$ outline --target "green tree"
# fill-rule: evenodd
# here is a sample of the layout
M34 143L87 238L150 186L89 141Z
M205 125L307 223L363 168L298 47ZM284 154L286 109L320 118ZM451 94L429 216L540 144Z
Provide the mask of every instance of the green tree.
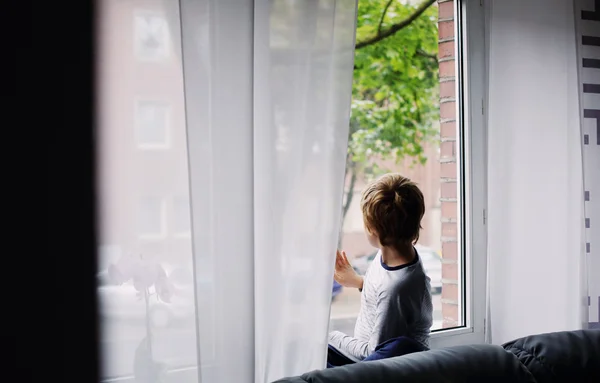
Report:
M349 183L345 191L342 218L346 216L353 198L353 189L358 178L375 176L386 170L378 168L376 160L412 158L420 164L426 161L423 148L425 143L438 135L432 125L438 118L438 73L437 50L438 39L437 8L432 6L436 0L427 0L417 6L403 3L399 0L359 0L358 12L352 107L346 173Z

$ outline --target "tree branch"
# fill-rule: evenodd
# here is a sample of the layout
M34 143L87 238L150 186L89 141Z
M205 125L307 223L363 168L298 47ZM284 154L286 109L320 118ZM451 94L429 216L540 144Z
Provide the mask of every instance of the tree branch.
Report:
M389 8L394 0L388 0L388 1L384 9L378 26L378 30L377 33L380 34L385 17Z
M437 57L435 54L429 53L423 50L419 49L416 52L417 55L430 59L435 60L437 61Z
M348 162L346 168L351 171L351 177L348 189L345 193L346 193L345 203L343 205L342 212L342 216L340 228L340 232L338 238L338 248L340 248L343 236L343 230L346 216L350 208L354 195L354 189L356 184L357 178L357 173L356 164L353 162Z
M356 165L352 164L351 167L351 178L350 180L345 202L343 207L342 214L342 218L345 219L351 205L354 195L354 190L357 179L357 176Z
M378 31L377 35L373 37L357 43L356 42L355 49L360 49L365 47L376 43L388 37L392 36L400 30L409 25L417 18L428 8L437 1L435 0L427 0L419 6L415 11L415 12L405 19L398 23L394 24L390 27L383 31Z

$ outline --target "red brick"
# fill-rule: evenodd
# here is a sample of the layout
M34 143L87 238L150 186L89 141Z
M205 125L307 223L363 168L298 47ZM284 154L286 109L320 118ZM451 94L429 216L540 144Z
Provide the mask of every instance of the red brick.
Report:
M445 141L440 143L440 158L451 158L455 156L454 142L452 141Z
M442 266L442 279L454 280L458 280L459 278L458 267L458 263L443 263Z
M455 81L446 81L440 83L440 97L443 98L456 98L456 92Z
M454 20L438 22L438 37L441 42L438 46L438 57L443 60L439 63L439 78L447 79L456 76L455 59L448 59L456 56L454 36ZM458 243L443 241L442 246L442 255L445 262L455 260L455 263L442 263L442 278L452 280L458 280L459 271L458 264ZM459 325L460 305L444 302L442 304L443 328L451 328ZM442 201L441 210L442 220L456 219L458 215L458 206L457 202ZM458 175L456 161L440 163L440 177L444 179L456 179ZM459 301L460 290L458 285L444 282L442 290L442 299L454 301ZM440 104L440 120L456 120L456 102L445 102ZM440 148L440 159L446 161L456 156L456 141L442 141ZM454 1L449 1L438 3L438 19L454 19ZM440 99L456 98L456 81L445 81L440 83ZM441 182L440 198L449 199L457 198L457 182ZM456 121L440 123L440 137L456 139L457 135ZM442 222L442 236L445 240L449 238L455 240L458 236L458 225L454 222Z
M449 178L456 179L458 174L457 169L456 162L444 162L446 163L441 163L440 168L440 177L445 178Z
M440 129L440 136L443 138L456 138L457 134L456 133L456 122L452 121L453 122L445 122L441 124Z
M457 184L454 182L442 182L440 186L441 188L441 198L457 198Z
M457 228L457 224L453 222L445 222L443 223L442 224L442 234L440 234L444 237L452 237L456 238L458 233Z
M455 55L455 45L454 41L449 41L445 42L439 43L438 48L438 57L441 58L445 58L454 57Z
M443 218L447 218L456 219L457 217L457 202L452 202L444 201L440 204L442 204L442 216Z
M454 2L452 1L447 1L449 2L444 2L439 4L438 7L438 15L439 19L446 19L453 18L454 16Z
M459 306L458 304L446 303L442 303L442 315L444 320L453 321L458 322L459 314Z
M455 60L448 60L439 63L439 76L442 77L450 77L455 76Z
M449 39L454 37L454 21L443 21L438 23L439 36L439 40L444 40Z
M457 260L458 258L458 246L457 242L445 242L443 243L442 244L442 255L443 259L448 260Z
M443 119L455 119L456 117L456 103L452 101L453 102L445 102L440 104L440 118Z
M459 299L459 289L457 284L445 283L447 284L443 284L442 293L442 299L445 299L458 301Z

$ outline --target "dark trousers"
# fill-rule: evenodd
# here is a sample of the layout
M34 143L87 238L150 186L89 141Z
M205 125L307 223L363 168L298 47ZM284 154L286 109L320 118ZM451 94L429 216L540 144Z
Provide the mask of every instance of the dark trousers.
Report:
M408 337L397 337L389 340L377 346L373 353L363 360L364 361L378 360L405 355L416 352L429 350L419 343ZM344 355L332 346L328 344L328 349L327 368L337 367L356 363Z
M331 368L356 363L344 355L331 345L328 345L327 368Z

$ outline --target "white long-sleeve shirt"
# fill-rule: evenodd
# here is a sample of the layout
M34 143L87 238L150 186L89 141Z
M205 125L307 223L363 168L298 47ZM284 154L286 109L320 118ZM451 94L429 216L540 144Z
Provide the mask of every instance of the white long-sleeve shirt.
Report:
M384 264L381 258L381 252L378 253L369 267L364 277L360 311L355 325L354 338L335 330L329 334L329 344L351 359L357 361L362 360L374 352L376 346L390 339L402 336L410 337L428 348L430 329L432 325L432 303L430 281L423 268L420 258L415 250L416 255L415 260L410 263L396 267L390 267Z

